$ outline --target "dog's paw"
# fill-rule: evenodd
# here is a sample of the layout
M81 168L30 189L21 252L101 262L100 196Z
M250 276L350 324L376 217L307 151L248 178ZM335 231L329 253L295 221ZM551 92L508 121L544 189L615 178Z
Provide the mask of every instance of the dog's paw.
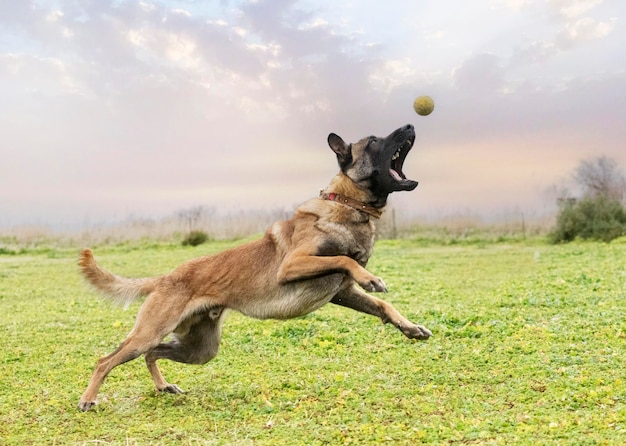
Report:
M174 394L182 394L185 392L175 384L168 384L168 385L158 391Z
M401 330L405 336L411 339L425 340L433 335L431 331L425 327L418 325L412 325Z
M372 292L387 292L386 286L383 280L379 277L371 276L368 281L364 281L359 283L360 286L367 291Z
M96 405L96 402L94 401L80 401L78 407L82 412L85 412L89 410L94 406Z

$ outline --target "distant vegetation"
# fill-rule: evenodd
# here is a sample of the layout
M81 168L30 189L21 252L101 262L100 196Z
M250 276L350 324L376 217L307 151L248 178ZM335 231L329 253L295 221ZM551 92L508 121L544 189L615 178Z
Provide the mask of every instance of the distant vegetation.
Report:
M182 246L197 246L203 244L209 240L209 236L206 232L198 230L194 230L187 234L184 238L182 242Z
M133 219L109 226L96 226L77 232L54 232L46 228L24 227L7 230L0 229L0 255L10 255L30 253L43 253L48 250L55 251L87 247L110 246L144 248L148 246L171 245L195 246L211 241L231 241L258 237L274 222L291 216L291 211L279 210L257 211L243 211L223 215L210 210L198 213L197 207L191 220L185 210L161 220ZM427 220L408 216L392 208L387 210L377 224L377 239L401 239L412 240L424 246L437 245L473 245L498 242L512 242L538 238L544 240L554 223L553 217L543 217L511 213L494 222L487 222L476 216L461 214Z
M626 234L626 211L620 201L601 196L596 197L586 197L580 200L565 200L561 206L555 229L550 235L550 239L555 243L572 241L577 238L598 240L607 242Z
M616 238L626 235L626 210L625 206L626 192L626 179L614 160L605 157L601 157L594 160L581 162L572 176L581 192L581 198L576 198L567 192L559 200L560 207L555 228L550 234L550 239L553 243L570 242L577 238L603 241L608 242Z
M558 210L555 215L524 214L520 211L506 213L491 223L469 212L435 218L427 218L409 215L407 210L389 207L377 223L377 239L409 239L423 244L460 245L518 241L537 238L554 243L562 243L580 239L587 239L608 242L626 234L626 178L614 160L604 157L583 161L572 174L574 192L566 190L560 192L557 200ZM132 218L115 224L90 226L82 230L63 233L40 227L24 227L0 230L0 256L62 248L73 249L87 246L120 245L146 246L156 244L171 244L187 246L196 246L208 241L235 240L259 236L274 222L291 217L292 209L249 210L233 211L225 214L212 207L196 206L159 219Z

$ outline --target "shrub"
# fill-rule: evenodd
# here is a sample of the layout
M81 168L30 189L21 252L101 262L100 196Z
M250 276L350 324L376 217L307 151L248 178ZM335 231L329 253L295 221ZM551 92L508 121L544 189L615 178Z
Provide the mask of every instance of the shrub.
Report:
M182 245L185 246L197 246L206 242L210 238L206 232L197 230L193 230L187 234L183 240Z
M599 240L607 242L626 234L626 210L619 200L614 199L604 196L594 196L584 198L578 201L574 200L565 200L561 203L561 207L557 218L556 227L550 235L550 239L553 243L568 242L577 238Z

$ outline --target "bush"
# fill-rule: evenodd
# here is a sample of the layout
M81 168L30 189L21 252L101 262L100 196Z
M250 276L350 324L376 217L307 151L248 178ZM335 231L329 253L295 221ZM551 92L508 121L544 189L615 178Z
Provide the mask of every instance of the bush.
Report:
M579 201L569 199L562 202L554 231L550 234L550 238L553 243L568 242L577 238L597 240L608 242L618 237L626 235L626 210L619 200L614 199L604 196L585 197Z
M210 238L206 232L197 230L193 230L183 239L182 246L197 246L206 242Z

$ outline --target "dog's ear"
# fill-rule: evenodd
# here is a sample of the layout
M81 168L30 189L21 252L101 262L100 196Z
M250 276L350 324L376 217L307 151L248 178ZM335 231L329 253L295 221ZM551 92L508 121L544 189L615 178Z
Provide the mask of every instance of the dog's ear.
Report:
M351 149L350 145L346 144L341 137L334 133L330 133L328 137L328 143L331 149L336 153L339 165L342 168L348 165L352 160L352 156Z

